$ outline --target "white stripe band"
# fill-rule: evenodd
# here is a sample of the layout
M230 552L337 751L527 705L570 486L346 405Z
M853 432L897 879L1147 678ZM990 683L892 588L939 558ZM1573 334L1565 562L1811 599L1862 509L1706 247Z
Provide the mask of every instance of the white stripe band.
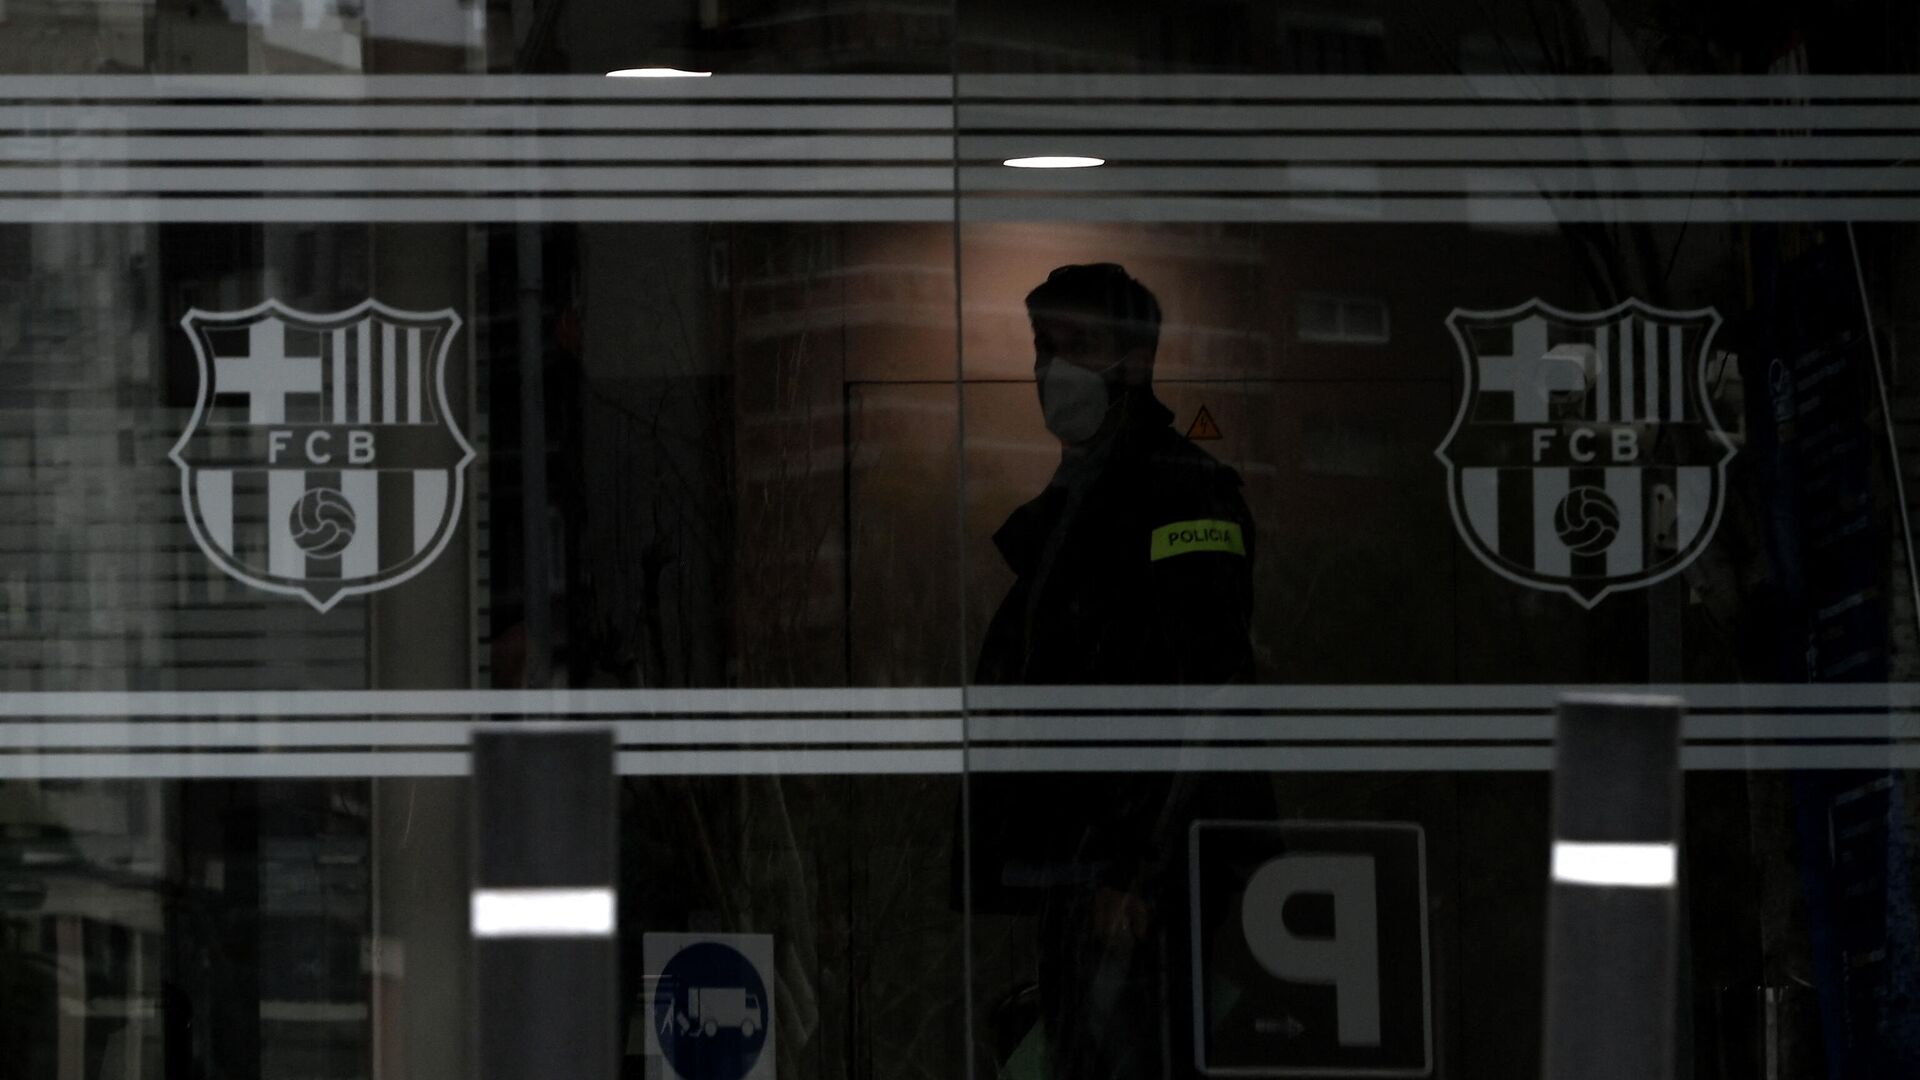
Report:
M88 131L370 130L530 130L549 131L612 130L900 130L944 128L952 122L951 106L944 104L781 104L729 105L702 104L486 105L405 104L180 105L115 104L0 106L0 128L29 132L57 129ZM1760 106L1758 116L1770 116L1792 106ZM1867 115L1860 106L1844 107L1850 115ZM1807 127L1790 116L1784 125Z
M957 80L945 75L781 75L721 74L701 80L610 79L599 75L343 75L339 74L215 75L0 75L0 96L19 100L272 99L402 100L493 99L520 102L538 99L647 101L697 99L790 101L812 97L950 100L957 85L961 98L1056 100L1069 97L1228 100L1238 98L1280 101L1304 99L1450 101L1651 100L1877 100L1920 96L1920 79L1912 75L1811 75L1795 73L1756 75L1275 75L961 74Z
M1157 103L1096 104L1067 101L1035 105L961 100L957 124L972 131L1121 130L1210 131L1548 131L1655 132L1728 131L1901 131L1912 129L1911 104L1615 104L1610 106L1483 103L1384 102L1367 104ZM948 104L558 104L185 104L113 104L96 102L85 104L0 105L0 129L33 133L54 131L101 132L476 131L537 132L734 130L903 131L949 128L955 116Z
M1677 849L1674 843L1604 843L1558 840L1553 844L1551 876L1554 883L1590 886L1640 888L1673 888L1677 879Z
M1436 746L1428 745L1131 747L1127 746L816 749L622 750L615 759L619 774L632 776L960 776L967 773L1120 773L1221 772L1319 773L1548 772L1553 768L1553 748L1545 743L1535 746ZM123 753L51 752L0 754L0 780L122 780L273 779L467 776L471 761L465 749L215 753L132 750ZM1911 744L1743 746L1687 747L1682 754L1682 767L1689 771L1920 770L1920 748Z
M1801 726L1841 721L1758 715L1764 711L1858 709L1866 712L1845 718L1847 734L1907 736L1903 717L1877 718L1877 710L1920 711L1920 682L1862 684L1647 684L1643 685L1449 684L1229 686L957 686L916 688L766 689L476 690L0 691L0 717L38 720L75 717L149 717L275 719L290 717L561 716L681 717L686 714L743 716L990 712L1056 714L1064 711L1137 715L1150 709L1218 715L1234 711L1457 712L1464 715L1494 712L1551 714L1563 693L1630 692L1683 697L1695 714L1688 723L1701 725L1694 738L1800 737ZM1701 717L1700 710L1755 710L1755 715Z
M614 890L607 887L590 888L517 888L473 890L471 901L472 934L477 938L577 937L612 937L616 923Z
M155 691L0 692L0 716L40 718L60 716L234 716L239 717L401 715L574 715L715 713L738 714L890 713L896 711L960 712L964 698L961 687L924 688L606 690ZM1551 708L1551 696L1542 696L1542 708Z

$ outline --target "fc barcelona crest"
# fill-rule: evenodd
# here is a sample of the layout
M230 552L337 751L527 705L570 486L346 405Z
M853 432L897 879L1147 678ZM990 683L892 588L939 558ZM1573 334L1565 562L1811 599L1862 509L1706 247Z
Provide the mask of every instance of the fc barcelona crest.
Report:
M1448 469L1450 505L1460 534L1478 558L1495 572L1524 586L1565 592L1590 609L1612 592L1649 586L1685 568L1711 540L1723 510L1726 465L1735 450L1713 413L1706 384L1706 360L1721 319L1714 310L1665 311L1632 299L1598 314L1572 314L1536 300L1501 312L1454 311L1447 319L1465 367L1463 396L1454 425L1436 453Z
M369 300L341 313L320 316L294 310L274 300L237 312L189 311L181 321L197 356L201 382L193 418L169 455L180 468L183 505L194 537L211 560L230 576L263 590L299 596L323 613L347 597L395 586L420 572L446 548L461 518L465 467L475 455L455 422L445 388L445 366L462 321L453 311L406 312Z

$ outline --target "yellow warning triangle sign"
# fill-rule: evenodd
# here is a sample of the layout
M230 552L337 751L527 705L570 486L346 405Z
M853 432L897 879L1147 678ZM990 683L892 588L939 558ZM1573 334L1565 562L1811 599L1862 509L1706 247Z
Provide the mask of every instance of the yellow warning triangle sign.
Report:
M1194 441L1209 440L1218 440L1223 438L1222 432L1206 407L1203 405L1186 433L1187 438Z

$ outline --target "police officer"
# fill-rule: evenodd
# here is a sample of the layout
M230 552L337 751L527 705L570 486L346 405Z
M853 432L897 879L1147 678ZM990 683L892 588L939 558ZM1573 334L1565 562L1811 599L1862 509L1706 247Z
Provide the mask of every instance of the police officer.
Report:
M1026 297L1035 341L1035 375L1046 426L1063 445L1060 465L1045 491L1012 514L993 539L1017 579L993 618L978 664L978 682L1064 685L1225 682L1250 675L1251 565L1256 537L1236 473L1169 427L1174 415L1154 395L1151 381L1162 313L1153 294L1117 264L1061 266Z
M1174 417L1151 389L1162 312L1152 293L1117 264L1059 267L1026 298L1035 341L1035 376L1045 424L1061 444L1061 463L1045 490L1014 512L993 538L1016 579L993 618L978 662L977 681L1064 686L1221 683L1250 676L1251 574L1256 539L1237 474L1169 427ZM985 776L974 781L973 884L976 911L1038 911L1038 1051L1026 1044L1020 1054L1040 1060L1050 1080L1128 1080L1160 1077L1183 1025L1171 1022L1167 964L1178 926L1185 828L1197 813L1246 814L1237 785L1217 785L1205 798L1172 769L1127 775Z

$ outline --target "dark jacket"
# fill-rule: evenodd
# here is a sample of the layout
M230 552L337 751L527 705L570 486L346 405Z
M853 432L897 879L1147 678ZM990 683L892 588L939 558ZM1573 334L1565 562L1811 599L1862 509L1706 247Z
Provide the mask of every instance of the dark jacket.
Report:
M1148 391L1137 391L1127 405L1126 421L1079 488L1056 484L1014 511L993 539L1017 579L991 621L975 675L979 683L1057 685L1222 683L1250 676L1251 566L1255 553L1254 526L1242 496L1239 475L1169 427L1174 415Z
M1080 467L1087 470L1077 484L1056 483L1012 514L994 539L1017 578L991 622L978 662L979 683L1057 685L1217 684L1251 677L1251 567L1256 541L1238 475L1168 426L1174 414L1144 390L1126 403L1126 422L1105 449ZM1188 775L1151 771L1122 774L994 775L974 779L974 897L977 910L1029 910L1041 891L1078 882L1145 894L1161 893L1192 814L1201 810ZM1232 817L1238 806L1203 807Z

